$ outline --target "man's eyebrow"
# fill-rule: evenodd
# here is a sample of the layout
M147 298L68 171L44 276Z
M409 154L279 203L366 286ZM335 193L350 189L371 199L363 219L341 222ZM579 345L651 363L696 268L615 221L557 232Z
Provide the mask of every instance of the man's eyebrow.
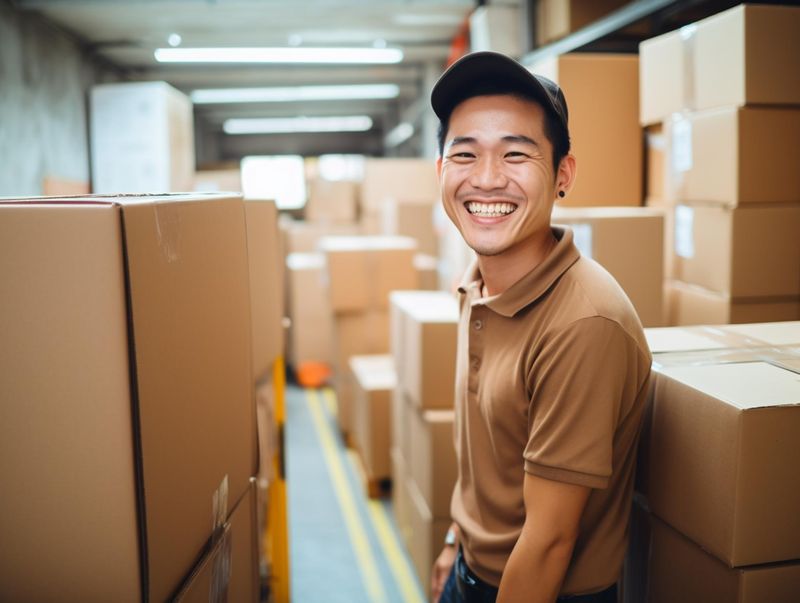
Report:
M515 143L519 143L532 145L538 147L539 145L535 140L523 135L510 135L502 137L502 140L506 142Z
M473 137L454 137L450 142L448 146L452 147L453 146L459 144L472 144L476 142L476 139Z

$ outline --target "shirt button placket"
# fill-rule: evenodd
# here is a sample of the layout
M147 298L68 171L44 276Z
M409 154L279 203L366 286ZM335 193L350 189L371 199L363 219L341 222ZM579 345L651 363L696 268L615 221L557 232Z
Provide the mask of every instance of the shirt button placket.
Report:
M471 309L469 339L469 389L477 393L479 381L479 373L482 362L483 348L483 336L484 322L483 315L484 309L480 306L476 306Z

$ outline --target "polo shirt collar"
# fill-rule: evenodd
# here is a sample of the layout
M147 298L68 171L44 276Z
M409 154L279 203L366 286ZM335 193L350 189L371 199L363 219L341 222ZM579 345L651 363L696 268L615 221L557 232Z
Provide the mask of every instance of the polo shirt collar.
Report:
M501 294L480 299L480 292L483 282L476 260L471 264L458 288L459 293L464 294L471 293L467 297L474 303L482 303L494 311L506 317L512 317L518 312L535 301L551 288L561 275L580 258L580 253L574 244L572 230L566 227L555 227L551 228L558 242L546 259Z

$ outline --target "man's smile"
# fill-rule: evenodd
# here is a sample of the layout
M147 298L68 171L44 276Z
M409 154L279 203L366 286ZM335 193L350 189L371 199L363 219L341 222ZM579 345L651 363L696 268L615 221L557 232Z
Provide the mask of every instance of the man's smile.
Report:
M479 217L501 217L513 213L517 208L516 204L508 202L488 202L468 201L463 204L468 212L472 215Z

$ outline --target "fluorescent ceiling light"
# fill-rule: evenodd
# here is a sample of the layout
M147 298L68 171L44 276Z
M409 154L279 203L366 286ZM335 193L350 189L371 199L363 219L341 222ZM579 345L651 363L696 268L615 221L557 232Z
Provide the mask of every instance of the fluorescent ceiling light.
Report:
M436 25L443 26L454 26L459 25L465 21L465 15L449 14L397 14L392 17L392 21L397 25L418 26L432 26Z
M373 122L369 116L364 115L360 116L322 117L268 118L232 118L224 121L223 130L228 134L262 134L285 133L318 132L358 132L371 130Z
M202 89L193 91L190 96L194 104L256 102L291 102L329 100L386 99L396 98L399 94L399 87L394 84L376 84L370 85L304 86L288 87L242 88L218 89Z
M403 58L403 51L395 48L311 48L307 47L289 48L160 48L155 50L154 57L159 62L202 63L290 63L361 64L381 64L400 63Z
M414 129L413 125L407 122L401 122L386 135L385 140L386 147L394 147L398 146L409 139L414 133Z

